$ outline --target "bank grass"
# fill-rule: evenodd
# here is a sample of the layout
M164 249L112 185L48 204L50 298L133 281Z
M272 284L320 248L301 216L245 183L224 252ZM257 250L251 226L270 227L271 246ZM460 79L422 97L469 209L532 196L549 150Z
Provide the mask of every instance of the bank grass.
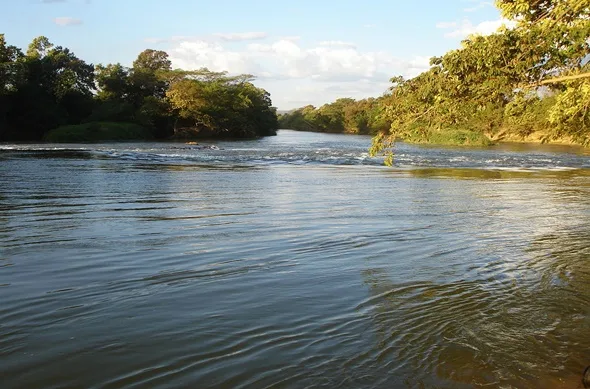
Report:
M154 138L150 130L133 123L121 122L90 122L77 125L62 126L50 131L45 135L44 140L48 142L61 143L93 142L108 141L147 140Z
M411 131L406 133L402 136L402 140L409 143L426 144L449 146L470 146L483 147L492 145L494 142L481 132L458 127L447 127L449 128L435 129L425 129L423 128L418 131Z
M441 131L435 131L429 134L430 143L444 145L484 146L489 146L493 144L493 142L481 132L472 131L463 129L449 129Z

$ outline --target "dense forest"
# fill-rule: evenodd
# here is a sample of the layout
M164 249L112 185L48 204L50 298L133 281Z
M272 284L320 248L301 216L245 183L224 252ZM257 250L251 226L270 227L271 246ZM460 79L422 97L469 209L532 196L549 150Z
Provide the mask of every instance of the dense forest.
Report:
M251 75L232 76L203 69L196 71L173 70L167 54L162 51L146 50L139 54L131 68L116 64L94 66L78 58L69 49L54 45L45 37L35 38L24 54L19 48L7 44L4 35L0 33L0 141L76 141L210 137L251 137L275 135L278 124L276 111L267 92L252 83L254 79Z
M280 115L279 118L280 127L304 131L335 133L370 134L386 131L390 128L392 122L382 115L384 105L388 97L383 96L378 98L371 98L360 100L355 100L351 98L341 98L332 103L326 104L318 108L312 105L308 105Z
M525 139L540 141L560 140L590 146L590 0L497 0L496 4L505 19L516 22L515 28L502 28L489 36L473 35L464 40L461 47L431 59L431 68L412 79L393 77L390 91L378 98L365 100L341 99L318 108L307 106L283 115L279 119L282 127L313 131L375 134L371 151L375 154L382 152L391 157L391 148L397 138L417 142L461 144L487 144L492 141Z

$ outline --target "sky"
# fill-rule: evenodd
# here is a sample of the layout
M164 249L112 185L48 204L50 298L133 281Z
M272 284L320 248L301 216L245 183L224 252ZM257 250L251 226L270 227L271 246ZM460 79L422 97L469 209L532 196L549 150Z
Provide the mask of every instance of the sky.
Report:
M310 104L320 106L341 97L363 98L380 96L387 90L390 78L398 75L412 77L427 69L429 58L459 47L462 39L473 33L489 34L503 23L492 0L296 0L55 0L0 0L0 33L4 33L8 43L25 49L34 37L43 35L56 45L67 47L87 62L96 64L119 63L129 66L141 51L148 48L167 51L174 68L195 69L203 67L232 74L248 73L256 77L255 84L270 91L274 106L286 110Z

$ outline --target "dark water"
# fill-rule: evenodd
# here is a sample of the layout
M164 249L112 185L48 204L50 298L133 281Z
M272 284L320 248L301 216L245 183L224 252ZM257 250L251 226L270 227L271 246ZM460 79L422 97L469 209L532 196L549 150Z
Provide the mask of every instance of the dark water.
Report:
M397 387L454 388L579 388L582 371L590 362L590 156L573 148L505 146L487 150L426 148L399 145L395 168L387 168L365 154L370 138L281 131L277 137L254 141L216 143L217 149L170 143L75 145L0 145L0 388L393 388Z

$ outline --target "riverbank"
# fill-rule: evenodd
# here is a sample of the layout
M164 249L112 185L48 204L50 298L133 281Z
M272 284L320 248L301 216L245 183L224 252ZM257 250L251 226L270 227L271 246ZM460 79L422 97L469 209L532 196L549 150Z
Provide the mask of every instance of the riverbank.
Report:
M60 143L95 142L122 141L144 141L157 140L152 131L137 124L126 122L91 122L77 125L62 126L49 131L42 139L47 142ZM158 140L185 141L190 141L212 139L255 139L260 137L261 135L251 131L216 131L205 128L183 128L174 132L174 134L167 138ZM272 136L276 135L276 131L270 129L265 136Z
M491 142L510 143L523 143L546 144L550 144L574 146L585 147L577 142L570 137L566 136L558 138L552 138L550 133L546 131L537 131L527 135L520 135L509 133L500 133L495 136L490 137Z
M92 122L76 125L62 126L55 129L51 130L44 136L43 140L48 142L61 143L92 142L113 141L148 140L152 140L154 137L150 131L134 123L116 122Z
M500 143L519 143L542 144L549 144L575 146L583 147L585 146L577 142L571 137L567 136L557 137L553 137L551 133L545 130L537 131L525 135L507 131L500 131L493 133L483 133L476 131L472 131L461 129L447 129L447 130L415 132L409 134L398 138L408 143L437 145L444 146L477 146L481 147L490 146Z
M454 129L414 131L398 135L395 140L411 144L439 146L487 147L503 143L542 144L572 146L589 149L568 136L564 136L559 138L552 138L548 131L536 131L526 135L521 135L505 131L499 131L495 133L485 133L458 128ZM348 135L375 136L370 134L362 134L350 132L342 132L338 134ZM293 129L293 131L330 134L328 132Z

